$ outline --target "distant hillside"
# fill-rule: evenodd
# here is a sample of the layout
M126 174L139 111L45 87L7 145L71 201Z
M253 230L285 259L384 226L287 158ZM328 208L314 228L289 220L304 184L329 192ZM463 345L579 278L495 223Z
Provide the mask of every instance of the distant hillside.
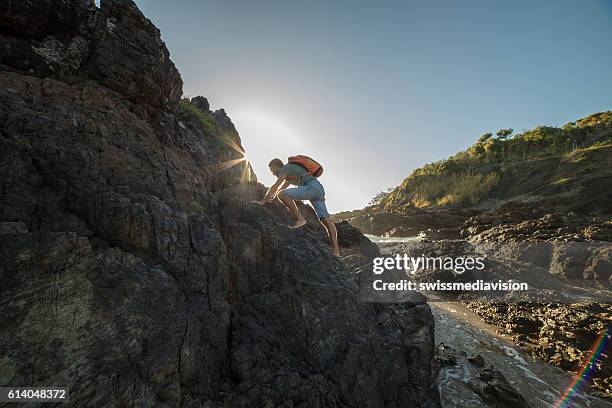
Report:
M516 198L533 200L554 198L555 203L569 210L583 212L610 212L612 188L612 111L595 114L567 124L561 128L542 126L512 136L512 129L502 129L495 134L489 133L483 135L470 147L445 160L432 163L416 170L395 189L378 200L378 206L386 211L401 212L405 207L430 208L486 208L505 201Z
M488 238L493 240L530 237L539 239L612 240L612 121L612 111L595 114L567 124L561 128L543 126L514 135L512 129L504 129L483 135L470 147L445 160L429 164L416 170L392 191L379 193L365 209L334 214L334 220L347 220L367 234L397 236L412 236L423 233L429 238L439 239L475 236L489 229ZM520 222L530 220L525 226Z

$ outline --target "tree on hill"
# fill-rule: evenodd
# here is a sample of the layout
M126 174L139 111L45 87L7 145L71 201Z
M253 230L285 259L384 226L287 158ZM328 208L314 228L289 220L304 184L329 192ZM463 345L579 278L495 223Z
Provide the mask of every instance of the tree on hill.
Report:
M483 144L489 139L493 136L492 133L488 132L480 136L478 140L477 139L477 143L482 144Z
M391 191L393 191L393 188L388 188L387 190L379 192L378 194L369 201L368 205L376 205L380 203L388 196Z
M484 146L487 157L490 161L496 161L502 159L503 150L502 143L499 139L493 138L489 138Z
M509 138L512 134L513 133L513 129L509 128L507 129L501 129L497 131L496 135L498 139L505 140Z
M478 157L484 155L485 151L485 147L484 147L488 140L492 138L492 133L488 132L481 135L473 146L469 147L467 151L470 155Z

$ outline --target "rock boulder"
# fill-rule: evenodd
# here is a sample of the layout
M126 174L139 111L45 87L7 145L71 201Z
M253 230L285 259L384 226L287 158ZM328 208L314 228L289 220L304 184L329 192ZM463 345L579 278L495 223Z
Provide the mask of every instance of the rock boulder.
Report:
M2 320L0 339L0 386L51 385L68 387L71 400L80 406L226 406L381 407L440 406L433 376L433 318L427 304L381 304L360 302L351 264L332 257L323 229L309 207L301 206L310 223L297 231L286 228L291 216L279 202L262 207L249 202L263 194L264 187L243 177L248 165L242 158L239 135L225 111L207 112L204 120L191 109L176 110L182 83L155 28L129 0L102 1L100 11L83 2L41 1L8 3L9 12L2 14L0 94L0 291ZM58 53L37 53L35 48L56 41ZM37 19L31 10L54 6L52 14ZM85 41L73 56L66 51L78 36ZM363 250L370 248L360 235L353 233ZM37 60L14 59L25 54L40 56ZM17 32L19 20L33 26ZM69 56L76 63L62 65Z

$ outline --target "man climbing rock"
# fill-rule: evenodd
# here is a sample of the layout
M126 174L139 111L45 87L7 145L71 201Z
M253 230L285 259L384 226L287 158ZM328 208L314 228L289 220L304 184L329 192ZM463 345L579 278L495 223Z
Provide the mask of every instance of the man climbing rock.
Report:
M289 210L296 219L293 225L288 227L295 229L304 226L307 222L300 212L294 200L309 200L320 221L326 229L331 241L332 252L335 256L339 256L336 228L327 210L325 202L325 192L324 188L317 178L323 171L322 167L314 160L307 156L292 156L286 165L280 159L276 158L270 161L269 166L272 173L277 177L277 181L270 187L262 200L256 203L262 205L272 201L277 197ZM291 184L297 186L292 188L286 188Z

